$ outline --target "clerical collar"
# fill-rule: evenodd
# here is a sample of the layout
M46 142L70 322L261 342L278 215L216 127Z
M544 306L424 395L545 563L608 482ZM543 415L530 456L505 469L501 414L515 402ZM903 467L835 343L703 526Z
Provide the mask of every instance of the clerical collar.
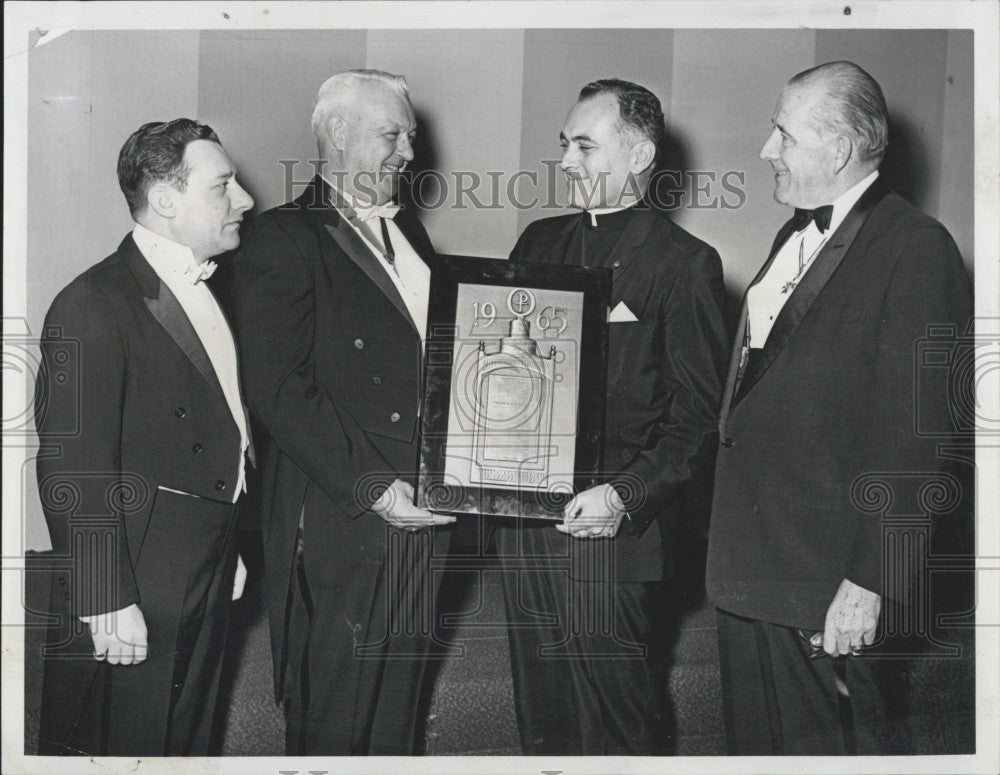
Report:
M639 200L627 206L586 209L581 212L586 227L591 230L618 230L626 226Z

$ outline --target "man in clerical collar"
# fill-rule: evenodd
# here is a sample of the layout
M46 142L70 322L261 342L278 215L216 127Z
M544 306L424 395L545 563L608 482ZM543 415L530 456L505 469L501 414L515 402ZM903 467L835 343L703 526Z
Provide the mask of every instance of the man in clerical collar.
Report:
M665 699L668 629L677 624L668 617L669 580L675 568L672 554L682 523L698 521L684 499L689 485L710 463L728 347L724 323L722 265L717 252L644 203L665 133L664 119L658 98L640 85L609 78L584 86L560 133L570 206L583 212L535 221L523 232L511 254L511 261L576 264L608 268L613 272L604 433L605 465L602 484L577 494L565 507L563 521L553 526L526 522L495 527L499 553L513 564L503 572L521 746L526 754L663 754L672 752L670 713ZM554 626L524 625L525 611L554 617ZM518 570L526 556L534 558L538 570ZM570 573L557 559L569 555ZM598 618L580 620L588 610Z
M236 550L235 509L253 453L240 387L236 348L227 320L204 280L215 270L210 258L239 246L241 220L254 201L237 182L235 167L212 128L189 119L145 124L125 142L118 160L118 179L136 225L116 252L75 279L54 300L46 318L42 346L44 366L38 377L37 429L42 447L37 464L40 491L57 565L52 584L52 607L60 616L51 629L44 667L39 753L43 754L137 756L207 755L231 600L241 596L246 572Z
M954 422L949 411L948 369L921 369L918 343L933 330L961 338L973 314L969 281L955 244L944 227L890 191L877 172L888 143L888 112L883 92L873 77L852 62L829 62L794 76L781 92L760 157L774 168L774 199L797 210L776 236L769 257L746 293L723 403L707 566L707 591L716 608L728 753L742 755L811 755L908 753L905 729L883 693L885 675L905 672L873 649L887 635L883 624L897 622L897 633L922 630L910 617L927 617L926 600L911 599L911 570L925 567L928 545L909 533L894 534L889 504L901 515L928 488L945 485L936 444L946 441ZM880 612L889 600L895 613L880 624ZM934 428L941 436L922 435L921 427Z
M401 172L412 158L416 123L405 78L374 69L335 74L320 87L312 114L312 127L324 165L300 198L260 215L247 235L235 266L235 302L249 403L273 439L265 475L265 556L270 569L266 593L272 629L276 697L285 707L287 753L299 755L408 755L421 750L416 734L420 692L430 635L427 625L439 574L430 573L429 554L433 541L443 552L450 533L434 528L455 520L414 506L422 352L434 249L413 212L393 205Z

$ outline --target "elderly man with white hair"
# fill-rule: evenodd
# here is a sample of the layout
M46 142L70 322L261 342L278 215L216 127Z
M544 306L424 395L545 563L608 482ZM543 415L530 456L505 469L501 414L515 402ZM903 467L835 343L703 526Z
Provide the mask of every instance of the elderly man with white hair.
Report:
M251 408L272 438L264 474L264 531L267 587L277 699L283 703L287 725L287 754L407 755L415 752L415 731L435 589L428 562L433 544L448 541L449 531L434 528L454 520L415 507L413 497L421 390L420 376L433 248L413 213L394 204L399 176L413 156L415 117L404 78L371 69L333 75L320 88L311 121L324 166L296 200L262 214L248 234L236 263L235 304L247 395Z

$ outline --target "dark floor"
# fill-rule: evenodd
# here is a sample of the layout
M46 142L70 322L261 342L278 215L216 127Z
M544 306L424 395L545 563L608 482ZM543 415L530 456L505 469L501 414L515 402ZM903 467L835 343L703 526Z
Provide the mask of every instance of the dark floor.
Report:
M436 678L429 699L425 752L430 755L519 755L501 586L497 570L446 570L439 636L453 647L460 647L463 653L442 658L432 665ZM718 755L724 753L714 614L704 599L699 583L699 548L694 545L689 577L678 585L674 609L681 612L679 633L668 681L676 719L676 754L681 755ZM221 721L222 754L229 756L281 755L283 748L283 720L272 699L269 637L262 602L259 572L252 576L245 595L234 607L235 626L228 661L229 701ZM972 753L975 748L973 629L955 627L938 632L938 639L961 646L960 657L919 659L913 660L907 706L915 754ZM26 722L25 751L34 753L37 739L39 675L36 656L41 645L42 629L27 628ZM46 583L42 572L28 573L27 601L30 610L39 610Z

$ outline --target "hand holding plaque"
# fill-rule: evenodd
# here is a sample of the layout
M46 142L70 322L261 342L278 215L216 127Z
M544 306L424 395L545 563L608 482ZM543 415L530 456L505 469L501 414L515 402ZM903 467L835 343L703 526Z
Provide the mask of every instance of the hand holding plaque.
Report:
M396 479L371 506L371 510L380 516L387 522L397 527L413 531L434 525L443 524L454 522L456 518L432 513L414 504L414 491L412 485L400 479Z
M575 538L614 538L626 514L624 505L618 493L612 485L606 483L594 486L575 496L564 508L563 523L556 525L556 529Z

